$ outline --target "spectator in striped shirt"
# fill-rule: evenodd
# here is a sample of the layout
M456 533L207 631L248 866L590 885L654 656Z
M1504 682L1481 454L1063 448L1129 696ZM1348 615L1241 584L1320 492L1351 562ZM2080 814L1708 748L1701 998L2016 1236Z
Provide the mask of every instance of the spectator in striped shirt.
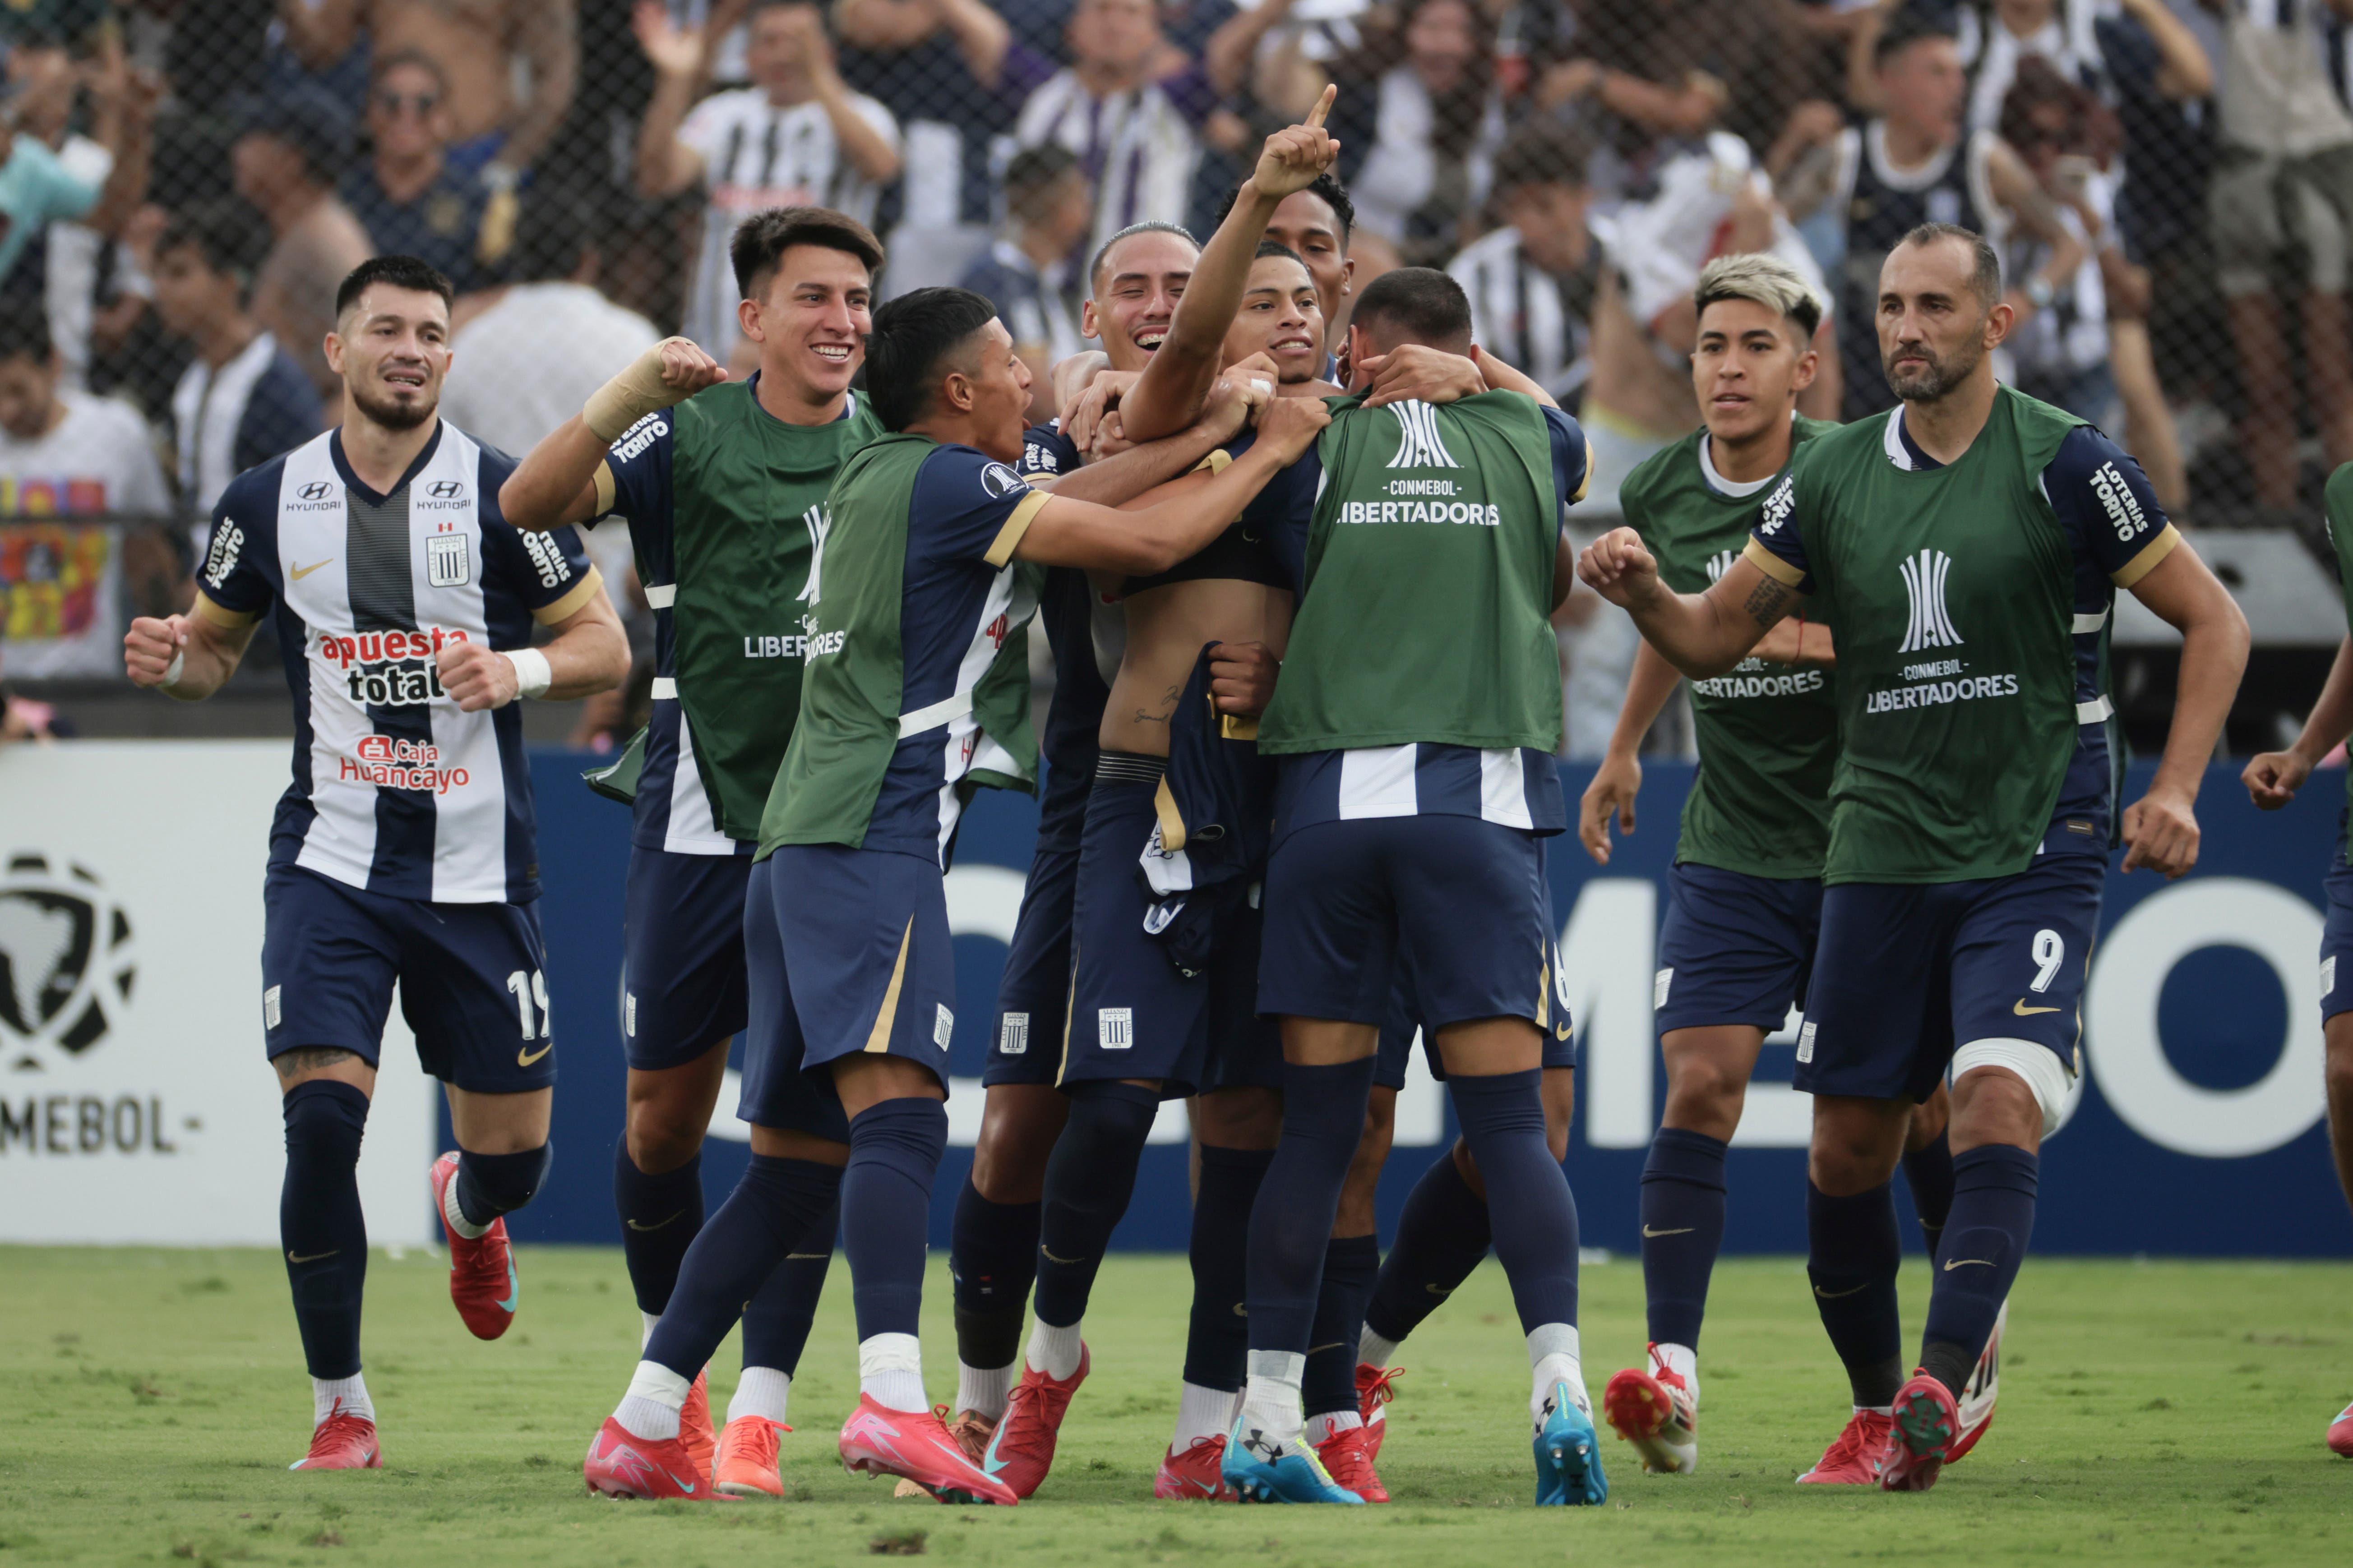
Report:
M1592 367L1590 346L1593 313L1607 264L1604 245L1588 223L1589 145L1579 133L1556 122L1535 121L1518 130L1497 154L1492 205L1501 226L1458 254L1446 268L1464 289L1473 311L1474 335L1481 346L1538 381L1565 409L1577 406Z
M1008 165L1003 184L1009 228L967 271L961 285L990 300L1013 338L1016 352L1031 369L1032 422L1043 423L1054 414L1051 365L1085 349L1087 341L1081 331L1074 248L1093 225L1093 206L1077 157L1065 147L1051 143L1018 153Z

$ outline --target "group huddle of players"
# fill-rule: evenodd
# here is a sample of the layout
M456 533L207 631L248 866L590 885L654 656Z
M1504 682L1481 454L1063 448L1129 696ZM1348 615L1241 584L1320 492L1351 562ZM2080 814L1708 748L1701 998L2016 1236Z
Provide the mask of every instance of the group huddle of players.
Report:
M589 1488L616 1497L777 1497L788 1392L839 1236L852 1278L861 1390L839 1456L950 1500L1011 1504L1039 1490L1087 1368L1086 1300L1162 1102L1185 1098L1198 1149L1190 1328L1157 1497L1375 1503L1395 1348L1493 1248L1509 1278L1528 1350L1536 1502L1593 1505L1608 1494L1577 1337L1577 1213L1563 1170L1576 1061L1545 878L1545 840L1567 830L1553 613L1577 574L1633 616L1648 642L1579 829L1597 859L1633 820L1641 737L1689 675L1703 767L1683 824L1655 995L1670 1094L1641 1185L1650 1355L1608 1382L1603 1415L1655 1473L1695 1468L1698 1327L1725 1222L1725 1154L1762 1040L1802 1001L1797 1086L1815 1095L1808 1270L1854 1411L1805 1482L1926 1488L1990 1422L2003 1307L2031 1229L2040 1138L2063 1117L2079 1072L2076 1014L2110 847L2170 877L2195 862L2193 798L2244 661L2245 625L2119 449L2086 424L1994 384L1987 353L2010 324L1990 250L1965 229L1922 228L1886 262L1878 331L1898 413L1847 428L1797 418L1822 304L1785 263L1733 255L1702 273L1693 374L1706 424L1625 479L1625 521L1572 563L1562 518L1587 485L1590 449L1539 386L1472 344L1468 302L1443 273L1406 268L1353 292L1325 100L1273 137L1206 246L1170 223L1137 224L1092 258L1084 326L1103 350L1057 369L1060 419L1027 428L1031 378L987 299L945 288L871 303L881 246L842 214L784 207L746 220L731 248L759 372L740 383L684 339L649 350L518 464L438 420L449 288L421 262L379 258L346 279L328 350L348 387L343 426L236 481L221 499L194 615L133 623L131 675L189 701L212 693L272 615L299 709L295 775L273 829L263 967L267 1047L287 1093L283 1244L316 1404L308 1468L382 1463L358 1350L365 1248L355 1162L394 982L457 1134L431 1173L460 1316L483 1339L505 1331L520 1296L504 1221L545 1179L553 1067L517 698L581 696L623 679L628 651L573 526L624 517L657 629L652 724L597 786L633 801L620 1020L630 1071L613 1175L643 1355L584 1461ZM943 873L974 789L1032 786L1045 755L1039 837L993 1022L980 1139L953 1226L957 1394L935 1414L917 1342L931 1189L943 1154L955 978ZM2119 816L2105 648L2115 585L2132 591L2185 636L2174 731L2148 795ZM1461 1139L1418 1182L1384 1260L1371 1203L1415 1042L1451 1093ZM1895 1298L1899 1161L1940 1268L1908 1378ZM739 1033L750 1168L706 1217L699 1153ZM1041 742L1030 725L1027 626L1047 634L1058 677ZM711 1417L705 1365L740 1322L744 1366L723 1425Z

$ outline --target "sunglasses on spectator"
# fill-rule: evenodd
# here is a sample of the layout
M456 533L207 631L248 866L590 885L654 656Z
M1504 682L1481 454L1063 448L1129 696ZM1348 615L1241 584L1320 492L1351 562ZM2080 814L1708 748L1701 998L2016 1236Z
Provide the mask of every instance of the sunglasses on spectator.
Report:
M382 89L374 95L375 105L388 115L398 116L406 110L412 110L421 117L437 110L439 100L438 94L428 93L406 94Z

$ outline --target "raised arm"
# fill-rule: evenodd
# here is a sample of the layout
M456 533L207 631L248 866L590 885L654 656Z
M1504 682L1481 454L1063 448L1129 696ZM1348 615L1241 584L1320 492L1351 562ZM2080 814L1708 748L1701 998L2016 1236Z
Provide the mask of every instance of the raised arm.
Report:
M1242 300L1255 251L1277 206L1286 196L1306 188L1334 163L1340 144L1323 129L1337 90L1328 85L1303 123L1268 136L1252 177L1243 183L1230 212L1204 248L1177 306L1167 336L1137 383L1122 401L1124 433L1129 440L1150 440L1174 433L1192 422L1221 365L1220 348Z
M678 132L691 103L703 61L703 38L700 29L675 26L659 0L641 0L632 12L633 30L656 75L656 86L649 100L638 136L635 175L638 195L651 200L664 199L683 191L703 176L703 158L679 140Z
M2162 757L2147 794L2125 811L2120 832L2127 849L2122 869L2147 867L2172 879L2186 873L2195 866L2200 837L2193 809L2199 787L2236 694L2251 643L2248 626L2235 601L2189 545L2183 541L2127 590L2183 636L2173 715Z
M600 494L598 472L614 441L645 415L668 407L727 377L725 369L691 340L671 337L646 351L592 396L581 414L572 417L537 444L501 484L499 500L502 514L515 528L541 531L595 518L609 508L610 498Z
M894 133L887 136L866 120L839 73L832 44L819 13L812 7L795 7L789 12L812 92L826 114L845 159L867 180L884 184L898 177L902 163Z
M1682 673L1695 679L1725 673L1752 650L1767 631L1798 606L1800 596L1796 588L1771 577L1746 552L1703 595L1679 595L1667 588L1659 576L1656 561L1632 528L1620 527L1603 535L1578 558L1577 576L1606 599L1628 610L1645 639Z
M1270 394L1247 379L1229 376L1219 381L1200 418L1177 435L1135 447L1058 477L1035 476L1030 482L1058 497L1118 508L1166 481L1190 471L1240 431L1254 410L1267 401Z
M522 696L561 701L589 696L617 687L628 676L630 658L627 637L607 594L599 586L572 614L553 624L554 638L543 647L502 652L475 641L446 642L436 657L442 687L467 713L501 707Z
M512 171L528 170L550 143L569 113L576 91L579 58L576 0L521 0L514 9L513 51L529 64L531 96L516 115L496 163Z
M2066 288L2088 254L2083 243L2063 219L2058 204L2047 194L2016 153L2005 142L1995 142L1987 163L1988 179L1995 199L2013 215L2021 229L2049 246L2049 254L2036 276L2053 294ZM2022 321L2035 308L2028 294L2014 287L2007 296Z

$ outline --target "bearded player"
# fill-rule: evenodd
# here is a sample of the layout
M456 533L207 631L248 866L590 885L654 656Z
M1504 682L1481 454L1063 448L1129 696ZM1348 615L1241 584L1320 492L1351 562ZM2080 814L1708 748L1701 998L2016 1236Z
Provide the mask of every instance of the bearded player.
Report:
M502 521L496 497L512 464L437 416L448 363L450 282L421 259L395 256L368 260L342 281L324 354L344 384L344 420L333 430L234 479L222 492L192 615L133 620L123 641L132 681L191 703L216 693L235 671L262 616L272 615L297 710L293 778L276 812L266 888L260 1021L283 1096L287 1156L280 1237L314 1397L314 1430L301 1469L381 1468L375 1408L361 1370L360 1330L367 1243L355 1169L395 984L426 1071L442 1080L459 1149L433 1163L431 1194L449 1244L451 1296L470 1332L495 1340L512 1324L520 1293L502 1215L529 1204L547 1174L554 1065L538 910L538 858L518 699L574 699L613 688L628 674L628 645L598 577L570 531L524 535ZM554 639L534 648L533 626L549 627Z
M1961 1433L1955 1394L1966 1385L2023 1259L2035 1211L2041 1140L2057 1122L2079 1070L2077 1011L2112 842L2128 846L2124 866L2179 877L2196 863L2195 792L2243 669L2248 634L2238 607L2158 509L2137 463L2084 421L1996 384L1991 355L2012 324L1995 252L1974 232L1931 223L1912 230L1883 263L1876 302L1878 342L1897 409L1808 441L1764 502L1745 552L1704 594L1675 594L1635 530L1612 530L1579 560L1583 580L1630 611L1650 643L1692 679L1722 677L1800 603L1835 636L1841 727L1817 949L1797 1051L1796 1088L1814 1096L1809 1194L1810 1276L1822 1320L1851 1381L1854 1414L1816 1468L1903 1491L1932 1487ZM2125 587L2184 636L2178 700L2163 759L2147 794L2116 818L2105 648L2116 587ZM1905 1377L1895 1288L1900 1255L1890 1182L1915 1110L1950 1071L1955 1187L1915 1372Z
M550 527L617 514L628 521L640 580L656 616L653 710L636 788L627 888L620 1026L628 1064L625 1135L615 1149L614 1184L625 1256L647 1340L668 1305L683 1257L705 1225L700 1150L723 1081L731 1038L747 1023L744 899L761 811L797 715L809 605L817 593L828 521L824 500L843 461L882 430L851 384L863 360L872 280L883 250L863 224L825 208L784 206L752 216L730 242L743 337L758 350L759 368L739 384L691 342L674 338L647 352L532 452L503 487L508 514L524 527ZM719 1491L751 1499L782 1496L778 1459L791 1383L830 1260L829 1230L763 1280L743 1308L743 1372L714 1447L704 1378L699 1374L681 1415L685 1442Z

